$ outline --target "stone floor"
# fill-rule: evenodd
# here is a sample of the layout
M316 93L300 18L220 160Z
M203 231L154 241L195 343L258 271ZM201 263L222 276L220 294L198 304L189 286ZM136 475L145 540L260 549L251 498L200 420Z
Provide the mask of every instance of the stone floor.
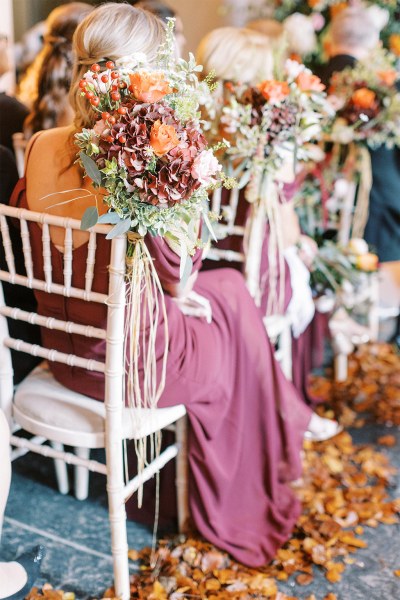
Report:
M28 455L14 462L12 487L7 507L2 540L2 557L9 559L38 543L44 544L47 549L47 555L43 563L42 578L38 583L49 582L55 587L75 592L77 600L85 600L101 597L102 593L112 582L112 566L110 557L109 534L105 493L102 476L92 476L90 498L85 502L76 501L72 495L62 496L56 491L52 460ZM322 573L317 574L312 585L301 587L294 583L279 584L281 591L303 599L314 593L317 600L322 600L328 592L334 592L340 600L400 600L400 580L393 575L393 571L400 568L400 526L380 526L377 530L371 529L364 535L369 544L367 549L356 552L357 564L347 568L340 583L334 585L327 582ZM400 469L400 430L375 426L368 426L360 430L352 431L356 443L374 443L378 436L388 432L396 435L398 442L396 447L387 449L393 463ZM129 521L128 529L130 547L139 548L151 544L151 531L142 526ZM393 497L400 497L400 477L393 482Z

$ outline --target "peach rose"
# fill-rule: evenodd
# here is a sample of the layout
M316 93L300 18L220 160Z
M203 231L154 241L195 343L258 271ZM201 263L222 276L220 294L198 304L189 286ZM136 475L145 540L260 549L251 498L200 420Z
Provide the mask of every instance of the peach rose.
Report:
M372 253L366 253L356 257L356 267L361 270L366 271L374 271L378 268L378 264L379 260L377 255Z
M281 101L290 94L290 89L288 83L283 81L267 80L262 82L257 86L263 97L268 100L272 103L276 103Z
M348 8L348 3L346 2L340 2L330 6L330 15L331 19L333 19L337 16L344 10Z
M165 78L164 72L151 72L139 71L129 75L130 81L130 90L136 99L143 102L151 103L160 101L165 95L172 93L172 90L169 86L168 82Z
M306 92L316 91L317 92L322 92L326 86L321 82L320 78L312 74L311 72L303 71L297 76L296 82L299 87L301 91Z
M354 92L351 98L352 101L355 106L361 109L368 109L373 107L375 103L376 98L376 94L371 90L364 87L359 89Z
M396 56L400 56L400 34L391 34L389 38L389 43L390 49Z
M179 139L173 126L162 124L160 120L157 120L152 127L150 133L150 144L156 156L160 157L164 155L174 148L179 144Z
M380 71L377 73L381 82L389 87L393 86L396 81L398 76L396 71L394 70L388 70L384 71Z

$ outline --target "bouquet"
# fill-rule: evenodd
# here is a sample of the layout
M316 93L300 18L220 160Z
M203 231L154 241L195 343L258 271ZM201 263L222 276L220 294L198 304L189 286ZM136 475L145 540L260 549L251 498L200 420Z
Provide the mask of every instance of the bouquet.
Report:
M94 63L79 83L80 93L90 104L96 116L95 126L79 131L75 137L79 151L77 160L103 198L106 212L100 216L98 205L87 209L82 219L82 229L87 229L100 222L113 225L107 238L124 235L128 236L127 257L128 272L125 346L127 395L128 403L140 413L138 409L155 407L165 385L168 345L168 323L162 288L145 240L145 235L162 236L181 257L181 280L190 276L192 265L191 256L203 241L199 239L200 219L205 223L202 233L211 227L208 217L208 192L225 181L221 166L203 135L198 102L208 94L207 84L198 82L197 74L201 69L190 54L189 61L174 60L173 20L167 25L166 42L160 47L156 66L150 67L141 53L115 61L108 61L103 65ZM160 374L157 367L156 344L158 323L164 330L164 349ZM146 460L146 443L138 441L137 448L139 474ZM145 368L144 382L139 379L139 356ZM159 439L151 448L160 448Z
M341 143L349 143L353 141L362 141L372 148L382 145L389 147L400 144L400 95L395 85L399 77L394 64L393 57L386 51L382 49L376 49L366 60L358 62L355 66L334 74L331 81L330 94L330 99L337 109L337 117L331 122L330 133L330 138Z
M278 253L281 273L284 269L282 231L278 207L280 190L277 182L283 173L293 180L297 161L307 161L319 154L319 148L313 142L321 136L325 117L333 112L326 100L323 84L309 69L295 61L288 60L279 79L265 80L255 87L227 81L220 92L219 104L210 131L211 139L218 141L229 141L222 152L221 160L228 174L238 179L239 188L246 187L245 196L251 207L244 240L245 252L245 272L248 287L257 304L261 302L260 275L261 246L267 220L270 224L271 230L269 253L270 261L270 298L273 303L278 296L278 306L282 303L284 292L281 279L279 294L273 291L277 281L275 264ZM271 313L274 309L268 305L267 312Z
M363 239L352 238L345 247L341 246L330 241L324 242L315 258L311 273L312 287L319 296L327 291L332 291L343 299L348 308L352 308L351 298L356 292L360 298L362 289L368 285L368 275L376 271L378 267L378 257L369 251L368 245Z
M75 136L79 152L78 159L86 174L92 179L94 187L105 191L103 199L109 211L99 216L98 207L90 207L82 218L82 228L87 229L98 222L113 224L109 238L129 232L133 233L132 239L143 238L147 234L163 236L179 248L181 256L181 274L191 266L190 256L199 245L198 226L200 217L208 227L208 192L225 180L220 165L204 136L198 110L200 98L207 94L206 85L198 81L197 74L203 68L196 65L192 54L187 62L182 59L173 60L172 19L167 31L167 42L159 49L157 66L150 69L143 54L125 58L115 62L107 61L103 70L99 64L92 65L79 84L82 96L86 97L98 118L92 129L84 129Z
M252 191L248 193L248 201L254 201L258 195L254 183L262 173L275 174L286 165L288 158L294 157L296 161L307 161L315 156L316 148L311 142L321 138L324 117L333 114L333 110L327 102L323 84L309 69L295 61L288 60L285 64L283 77L279 80L267 80L251 87L229 82L225 84L223 104L214 134L232 142L226 149L222 160L235 176L242 175L238 186L243 187L249 183Z

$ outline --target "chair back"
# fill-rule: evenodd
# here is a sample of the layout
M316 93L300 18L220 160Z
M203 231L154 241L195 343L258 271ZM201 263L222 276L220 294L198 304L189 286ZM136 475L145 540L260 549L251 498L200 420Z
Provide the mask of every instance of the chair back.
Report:
M7 305L1 288L0 294L0 406L10 419L13 393L13 387L10 349L41 357L47 361L61 363L105 374L105 405L110 409L116 424L121 428L121 418L115 420L115 411L123 411L124 363L123 357L124 343L125 286L124 281L126 242L125 236L115 238L111 243L111 254L108 289L103 294L93 290L96 249L99 236L105 236L111 228L107 225L97 225L90 230L87 247L85 279L82 288L72 285L72 276L74 268L73 232L80 229L80 221L8 206L0 205L0 230L7 268L0 271L0 281L68 298L76 298L89 303L107 304L107 325L105 329L48 317ZM100 361L58 351L10 337L8 333L7 318L35 324L39 326L106 341L106 363ZM63 283L54 283L52 269L50 227L61 228L64 232L63 275ZM41 229L42 240L43 280L34 275L33 261L40 258L33 256L29 223L37 223ZM25 267L25 274L17 273L14 252L10 237L10 227L14 227L16 223L19 228Z
M20 178L24 176L25 168L25 154L28 142L22 132L14 133L12 137L13 143L14 151L16 159L18 173Z

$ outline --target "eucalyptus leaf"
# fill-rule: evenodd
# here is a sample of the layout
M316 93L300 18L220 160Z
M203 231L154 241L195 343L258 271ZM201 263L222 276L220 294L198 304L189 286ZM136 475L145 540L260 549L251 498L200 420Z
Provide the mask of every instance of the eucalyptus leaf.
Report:
M80 225L81 230L87 230L92 227L96 225L98 223L99 217L97 207L90 207L88 208L87 208L82 217L81 222L81 227Z
M205 224L211 236L216 243L217 241L217 239L215 234L211 223L208 216L207 211L204 211L203 215L204 221Z
M99 217L98 222L98 223L109 224L116 224L120 222L122 220L120 216L115 212L107 212Z
M112 239L117 236L125 234L130 228L131 224L131 220L129 218L124 220L119 221L111 231L107 234L106 239Z
M86 173L90 178L93 182L99 186L101 186L102 182L102 177L101 173L96 164L95 161L88 156L83 152L79 152L79 156L84 168Z
M180 283L183 289L185 287L190 276L192 272L193 264L192 258L190 256L187 252L187 250L185 247L186 253L181 255L180 268Z

